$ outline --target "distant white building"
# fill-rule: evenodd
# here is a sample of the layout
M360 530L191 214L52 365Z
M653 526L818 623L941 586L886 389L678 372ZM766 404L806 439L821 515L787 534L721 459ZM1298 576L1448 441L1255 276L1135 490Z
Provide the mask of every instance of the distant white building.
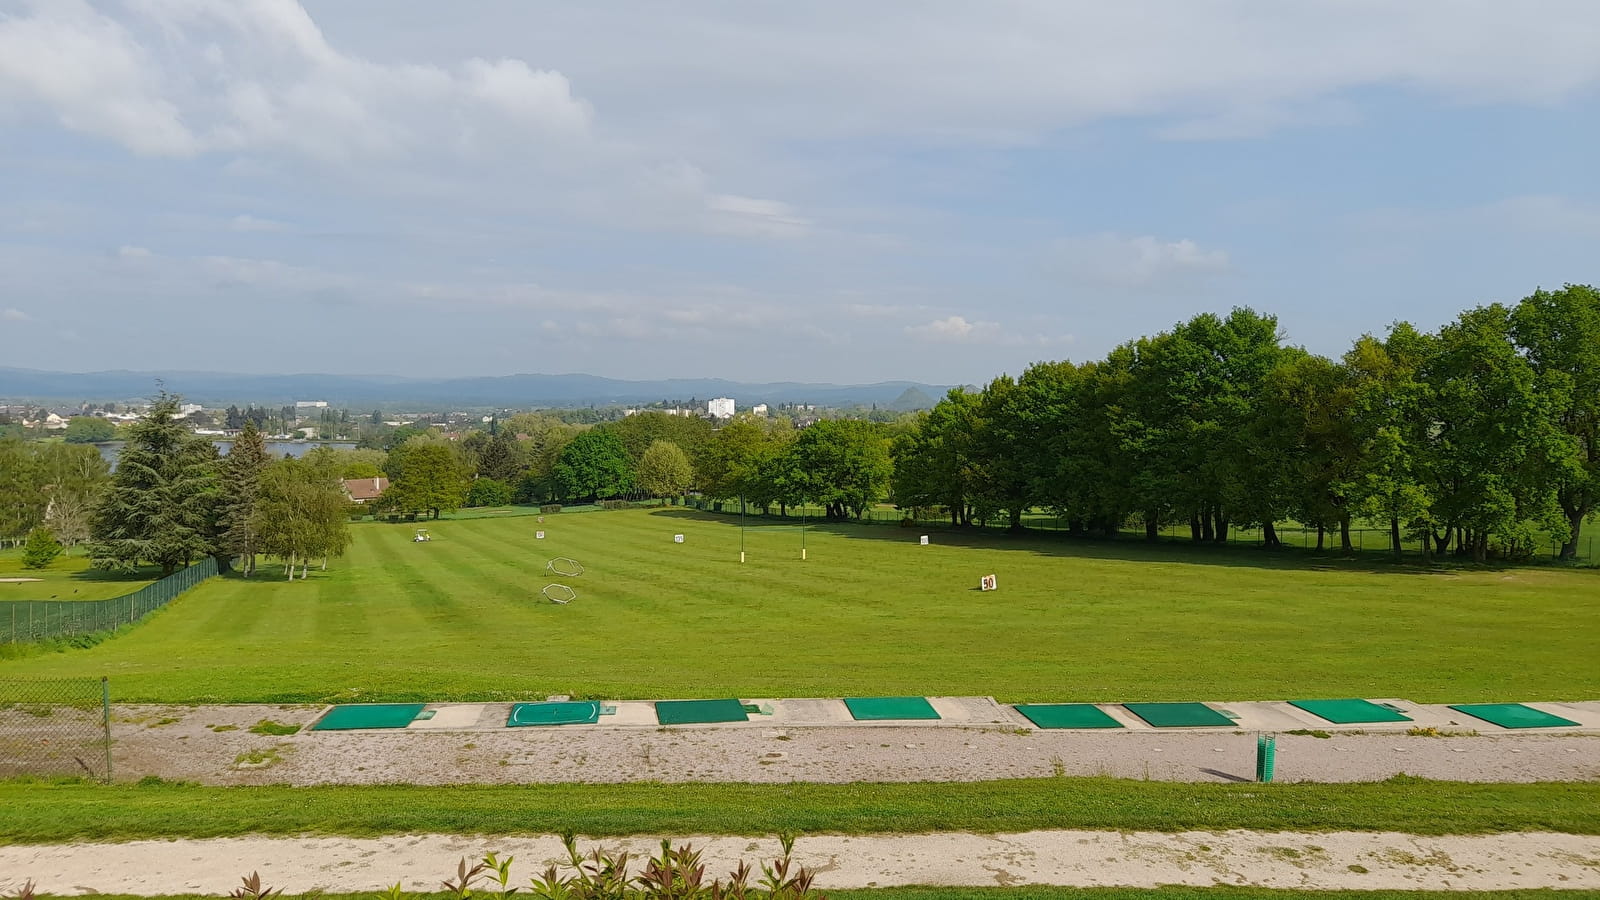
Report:
M751 408L751 413L756 416L761 417L766 417L768 414L768 404L757 404Z
M735 413L735 401L730 398L715 398L708 401L707 410L709 416L716 418L732 418Z
M199 404L182 404L179 408L179 412L176 418L184 418L195 413L203 411L203 406Z
M296 401L294 406L298 409L315 408L325 408L329 405L327 401Z

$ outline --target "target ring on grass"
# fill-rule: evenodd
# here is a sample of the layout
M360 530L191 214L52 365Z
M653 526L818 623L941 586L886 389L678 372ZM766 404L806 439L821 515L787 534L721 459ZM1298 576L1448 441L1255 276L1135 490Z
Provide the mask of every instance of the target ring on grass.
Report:
M548 561L546 569L553 574L565 577L577 577L583 575L585 570L581 563L571 558L565 557L557 557Z
M552 603L564 605L575 599L577 595L575 590L569 586L557 583L551 583L541 589L541 594Z

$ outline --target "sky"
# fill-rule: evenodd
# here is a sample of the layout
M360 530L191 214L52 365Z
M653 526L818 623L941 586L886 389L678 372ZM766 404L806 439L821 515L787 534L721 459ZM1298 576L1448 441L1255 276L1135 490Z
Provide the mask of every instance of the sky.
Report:
M1245 0L750 2L451 0L0 0L0 365L72 371L124 368L451 376L578 372L623 378L718 377L755 381L979 383L1039 360L1085 360L1198 313L1247 306L1278 316L1284 340L1330 356L1401 318L1431 330L1470 307L1600 278L1600 5L1589 0Z

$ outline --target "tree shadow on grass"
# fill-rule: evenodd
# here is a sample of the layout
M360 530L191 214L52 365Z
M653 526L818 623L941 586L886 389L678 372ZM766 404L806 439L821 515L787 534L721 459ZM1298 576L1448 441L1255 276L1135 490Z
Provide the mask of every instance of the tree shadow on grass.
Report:
M934 544L972 549L1015 551L1055 557L1305 571L1361 572L1373 574L1448 577L1467 572L1489 572L1538 567L1501 563L1478 564L1450 559L1424 566L1412 555L1403 562L1395 562L1386 551L1365 550L1348 557L1333 552L1289 547L1273 549L1247 545L1198 543L1165 537L1151 543L1137 538L1114 539L1075 537L1062 532L1027 529L1017 534L998 529L921 524L914 527L807 519L805 525L811 530L853 540L867 540L916 545L920 534L930 534ZM652 511L650 515L738 526L742 518L751 525L801 525L800 519L701 511L689 508L670 508Z

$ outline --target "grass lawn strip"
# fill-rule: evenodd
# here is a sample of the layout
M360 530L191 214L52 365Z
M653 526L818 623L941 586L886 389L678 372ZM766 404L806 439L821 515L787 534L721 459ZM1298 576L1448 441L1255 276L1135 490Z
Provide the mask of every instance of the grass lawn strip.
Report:
M0 677L67 677L109 672L117 702L367 702L523 700L557 693L580 697L753 697L994 696L1002 702L1127 702L1230 698L1401 696L1425 703L1600 697L1600 667L1571 665L1590 656L1600 632L1600 606L1570 603L1600 586L1597 572L1538 568L1428 570L1329 557L1276 556L1252 549L1190 548L1133 541L1073 542L1050 536L948 533L926 548L895 528L824 523L808 533L809 561L798 560L796 532L748 533L746 565L738 564L740 529L726 518L688 512L636 510L565 516L480 518L432 523L433 542L411 544L414 526L368 523L355 526L349 554L306 580L219 578L199 586L146 623L92 649L0 660ZM546 560L557 554L585 561L581 602L558 607L537 598ZM976 602L975 577L993 571L1004 589ZM808 647L806 653L774 653L778 622L784 646ZM1303 634L1339 633L1340 641L1306 644ZM528 653L532 637L560 653ZM1413 652L1417 634L1428 635L1429 653ZM1484 633L1497 635L1493 653L1484 652Z
M1029 886L1008 887L910 887L826 890L828 900L1581 900L1593 896L1592 892L1540 889L1496 891L1360 890L1304 890L1234 887L1165 886L1156 888ZM100 893L94 900L217 900L216 896L195 894L137 895ZM372 900L373 893L334 893L319 894L320 900ZM452 900L453 895L437 892L406 893L408 900Z
M1401 777L1378 783L1238 785L1153 782L1096 778L1056 778L966 783L745 784L741 783L485 785L328 787L211 787L169 783L105 786L72 782L0 781L0 844L61 843L71 841L307 834L365 836L417 833L528 835L574 832L582 835L835 833L840 834L946 831L989 833L1054 829L1342 831L1391 831L1425 835L1541 831L1585 835L1600 834L1600 782L1473 784Z

